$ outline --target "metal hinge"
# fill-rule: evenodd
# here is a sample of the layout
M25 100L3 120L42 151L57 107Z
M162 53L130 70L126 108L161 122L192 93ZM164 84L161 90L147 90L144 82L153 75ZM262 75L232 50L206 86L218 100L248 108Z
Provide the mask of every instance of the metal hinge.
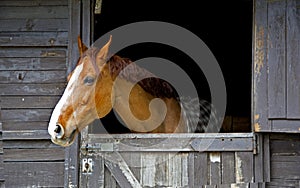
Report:
M82 173L85 174L91 174L93 171L93 165L94 163L92 158L83 158L82 161Z

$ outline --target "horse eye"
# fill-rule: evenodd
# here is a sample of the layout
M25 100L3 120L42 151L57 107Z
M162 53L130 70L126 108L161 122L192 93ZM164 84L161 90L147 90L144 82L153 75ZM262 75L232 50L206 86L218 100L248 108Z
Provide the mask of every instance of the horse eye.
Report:
M87 76L84 80L84 84L88 85L92 85L94 83L95 79L93 77L89 76Z

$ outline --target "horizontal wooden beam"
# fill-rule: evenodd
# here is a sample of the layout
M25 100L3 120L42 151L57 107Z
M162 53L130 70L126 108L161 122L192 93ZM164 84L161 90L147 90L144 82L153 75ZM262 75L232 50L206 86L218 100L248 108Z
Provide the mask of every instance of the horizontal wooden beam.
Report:
M96 151L112 152L113 151L131 151L160 152L201 151L253 151L253 133L237 133L221 134L215 133L217 134L89 134L87 139L84 139L85 141L82 146L82 151L88 150L91 151L95 150Z

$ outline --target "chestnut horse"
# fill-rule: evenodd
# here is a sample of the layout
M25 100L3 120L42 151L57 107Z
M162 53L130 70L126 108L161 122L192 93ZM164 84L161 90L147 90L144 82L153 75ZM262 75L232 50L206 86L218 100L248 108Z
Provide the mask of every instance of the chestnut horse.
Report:
M48 131L53 142L62 146L68 146L73 143L75 136L84 128L94 120L106 116L113 108L132 132L163 133L179 133L194 132L197 128L192 128L187 121L194 118L189 118L190 113L187 115L185 108L192 110L189 106L183 105L180 101L174 88L167 82L157 78L149 72L136 65L128 59L119 57L115 55L108 59L108 53L112 38L110 37L109 41L100 49L93 47L88 49L78 37L78 44L81 56L74 70L68 77L68 84L60 100L57 104L52 114L49 124ZM198 119L199 113L194 112L194 116ZM190 100L192 105L195 102Z

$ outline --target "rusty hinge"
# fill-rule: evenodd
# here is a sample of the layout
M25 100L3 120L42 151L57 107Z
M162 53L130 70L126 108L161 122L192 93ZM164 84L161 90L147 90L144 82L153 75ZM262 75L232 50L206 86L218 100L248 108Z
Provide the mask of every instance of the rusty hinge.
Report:
M92 174L93 170L93 167L94 163L92 158L83 158L82 161L82 173L85 174Z

